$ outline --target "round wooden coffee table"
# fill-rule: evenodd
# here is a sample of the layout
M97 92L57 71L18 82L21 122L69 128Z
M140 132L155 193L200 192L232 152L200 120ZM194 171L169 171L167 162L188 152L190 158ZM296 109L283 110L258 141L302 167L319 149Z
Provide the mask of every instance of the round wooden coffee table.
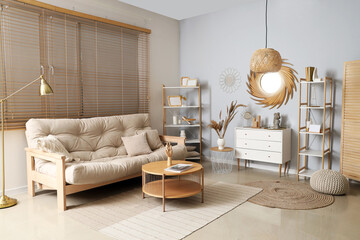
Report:
M197 194L201 192L202 194L201 198L201 202L204 202L204 171L202 165L197 163L186 161L178 161L172 160L173 165L181 163L192 164L192 168L189 169L180 173L177 173L165 171L166 168L168 168L167 161L159 161L146 164L142 166L142 195L144 199L146 194L158 198L162 198L163 202L163 210L165 213L165 199L183 198L192 196ZM194 175L189 179L185 179L187 175ZM147 179L154 177L153 181L147 181Z

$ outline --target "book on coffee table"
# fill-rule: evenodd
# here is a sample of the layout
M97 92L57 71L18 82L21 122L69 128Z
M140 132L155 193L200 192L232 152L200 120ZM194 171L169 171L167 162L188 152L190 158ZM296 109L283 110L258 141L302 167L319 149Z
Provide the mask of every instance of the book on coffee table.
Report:
M189 169L192 168L192 164L177 164L175 165L174 165L165 169L165 171L171 172L180 173Z

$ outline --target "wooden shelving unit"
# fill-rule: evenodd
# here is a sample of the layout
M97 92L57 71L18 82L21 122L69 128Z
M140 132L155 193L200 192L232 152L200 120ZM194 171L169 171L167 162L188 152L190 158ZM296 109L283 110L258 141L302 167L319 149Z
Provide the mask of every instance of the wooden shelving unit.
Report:
M194 139L186 139L186 144L197 145L197 150L201 155L197 157L190 157L185 160L197 160L202 162L202 128L201 105L201 89L200 85L195 87L167 87L164 85L162 85L162 94L163 116L163 134L167 136L167 129L184 129L187 131L195 131L195 129L198 129L198 138ZM166 90L175 89L189 91L193 91L198 93L198 103L195 105L172 107L167 105L167 99ZM198 122L190 125L184 122L184 124L167 124L167 111L171 109L172 110L174 109L191 111L198 110L197 119L198 117Z
M333 97L333 80L325 76L325 80L320 82L309 82L304 79L300 79L299 96L299 117L298 140L297 176L298 181L300 176L305 177L309 177L313 174L314 170L308 169L308 165L309 157L316 158L321 158L322 162L321 165L323 170L324 168L325 157L327 157L327 167L330 168L331 148L332 119ZM320 133L308 132L306 125L308 120L310 119L311 111L322 111L322 127ZM312 93L311 86L315 86L314 85L323 87L323 102L322 106L311 106L311 97ZM310 137L315 137L317 136L322 137L322 145L319 150L312 149L309 145ZM302 92L303 88L306 88L306 101L302 103ZM302 126L302 114L305 114L305 126ZM326 124L326 114L329 113L328 120L328 124ZM303 166L300 165L302 156L304 159ZM306 140L302 146L302 139ZM330 99L327 99L328 95ZM326 143L327 147L325 148Z

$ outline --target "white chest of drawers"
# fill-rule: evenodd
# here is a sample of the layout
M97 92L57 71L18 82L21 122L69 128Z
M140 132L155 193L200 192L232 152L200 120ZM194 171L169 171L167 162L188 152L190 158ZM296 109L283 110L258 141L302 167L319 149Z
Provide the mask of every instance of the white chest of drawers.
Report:
M235 128L235 155L238 161L238 170L239 168L239 159L245 159L245 168L247 164L247 160L258 161L279 164L279 174L281 177L281 172L282 164L286 163L284 173L286 172L287 164L291 159L291 129L289 128L276 130L252 128Z

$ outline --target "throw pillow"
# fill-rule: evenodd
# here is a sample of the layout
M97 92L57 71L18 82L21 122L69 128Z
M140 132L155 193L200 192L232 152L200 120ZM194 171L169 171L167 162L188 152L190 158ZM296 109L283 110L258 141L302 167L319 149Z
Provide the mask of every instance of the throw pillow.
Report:
M195 151L196 150L196 146L186 146L188 152L189 151Z
M81 161L80 160L79 158L73 158L60 141L53 135L47 135L49 136L38 138L37 141L37 148L45 152L52 153L54 153L62 155L66 157L65 162L77 161Z
M195 151L190 151L186 153L186 156L187 158L200 156L200 153Z
M163 145L159 137L159 134L157 130L155 129L151 130L137 130L136 133L138 135L142 133L146 133L146 135L147 141L151 149L151 150L155 150L161 148Z
M152 152L146 138L146 133L143 133L141 134L128 137L122 137L122 140L124 144L126 150L129 156L135 156L139 155L148 154Z

